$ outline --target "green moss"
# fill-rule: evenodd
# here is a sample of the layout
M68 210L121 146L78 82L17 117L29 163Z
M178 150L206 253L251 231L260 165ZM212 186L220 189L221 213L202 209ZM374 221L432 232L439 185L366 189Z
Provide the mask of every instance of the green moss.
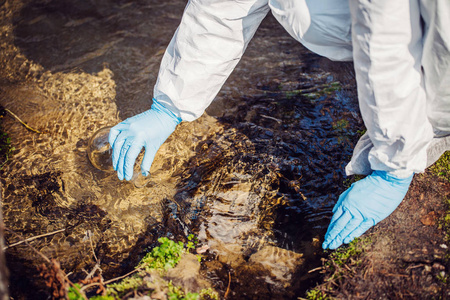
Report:
M107 291L108 297L113 297L113 299L122 297L123 296L130 291L135 291L143 285L143 278L142 278L138 276L130 276L132 277L127 277L117 283L109 284L107 287Z
M367 131L367 129L365 128L361 129L360 129L356 131L357 135L360 137L362 137Z
M219 296L217 292L211 288L207 288L209 289L202 289L200 292L200 299L209 300L219 300Z
M439 159L439 160L434 163L430 168L430 169L433 173L446 180L450 182L450 151L446 151Z
M345 119L340 119L332 124L332 127L334 131L342 132L346 132L348 127L349 127L349 121Z
M365 238L357 238L346 246L339 248L330 254L328 258L324 263L324 268L327 274L323 283L307 291L306 298L312 300L324 300L333 299L333 294L334 290L344 278L344 276L349 277L354 275L348 271L360 265L363 257L366 246L372 242L369 236Z
M112 296L95 296L88 299L93 300L115 300L118 299Z
M347 264L355 265L359 265L361 261L359 259L360 256L364 251L365 246L371 243L371 239L368 237L364 238L356 238L345 247L341 247L331 254L330 257L329 265L343 266Z
M168 300L198 300L200 296L198 293L196 293L184 292L181 288L174 286L173 286L171 282L169 282L168 287L169 290L167 296L168 296Z
M168 295L168 300L218 300L219 298L218 294L214 290L210 288L201 290L200 293L196 293L186 292L181 289L181 288L174 286L173 286L171 282L169 282L168 286L168 290L167 297Z
M327 300L332 299L331 297L324 292L320 290L314 289L307 291L306 295L306 299L313 300Z

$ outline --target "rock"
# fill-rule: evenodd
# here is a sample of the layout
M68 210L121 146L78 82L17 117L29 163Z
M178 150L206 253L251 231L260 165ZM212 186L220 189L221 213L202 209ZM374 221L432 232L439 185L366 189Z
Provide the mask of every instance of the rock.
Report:
M205 288L209 288L210 286L208 282L201 277L200 272L200 263L195 255L189 253L185 253L182 257L178 263L175 268L168 270L165 279L171 281L175 286L179 286L183 287L186 291L193 292L198 292Z
M300 266L304 263L303 254L295 253L295 252L273 246L267 245L260 250L254 254L250 257L249 262L254 263L260 264L274 276L277 280L282 281L289 281L293 272Z

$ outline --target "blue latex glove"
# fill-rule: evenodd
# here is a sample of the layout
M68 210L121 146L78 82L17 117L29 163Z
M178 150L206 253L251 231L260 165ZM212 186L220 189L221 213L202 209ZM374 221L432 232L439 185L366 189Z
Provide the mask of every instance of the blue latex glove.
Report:
M153 103L151 109L128 119L118 124L111 129L109 135L109 142L113 150L112 156L113 168L117 172L119 180L131 180L135 161L144 146L145 152L141 165L142 175L147 176L157 151L182 120L176 116L169 110L153 99Z
M405 196L412 180L413 176L403 179L397 178L384 171L373 171L373 173L361 180L356 182L340 196L338 201L333 209L333 216L325 236L325 240L322 246L325 249L335 249L343 243L349 243L355 238L360 236L370 228L391 214L401 202Z

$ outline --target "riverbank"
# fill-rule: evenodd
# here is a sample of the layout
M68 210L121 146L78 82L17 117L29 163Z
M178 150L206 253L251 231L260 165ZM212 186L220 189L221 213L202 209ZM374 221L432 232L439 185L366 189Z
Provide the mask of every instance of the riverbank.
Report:
M311 299L448 299L450 295L449 233L450 227L450 190L449 161L450 155L448 151L440 160L423 174L416 175L405 199L393 214L373 228L360 239L329 254L319 271L323 273L323 281L307 293L306 298Z

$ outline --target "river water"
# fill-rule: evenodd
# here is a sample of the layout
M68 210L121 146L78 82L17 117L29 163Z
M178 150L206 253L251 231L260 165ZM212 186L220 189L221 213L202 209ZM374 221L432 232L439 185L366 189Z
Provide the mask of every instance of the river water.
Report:
M231 277L230 291L233 299L290 299L299 296L319 278L319 272L307 272L320 266L323 253L320 247L335 201L344 188L344 169L362 126L357 104L352 66L347 63L333 63L310 52L290 37L270 15L265 19L237 67L205 114L194 122L181 124L159 151L151 170L151 184L139 189L128 183L119 182L114 174L101 172L90 165L86 152L88 139L97 130L148 109L162 54L181 18L186 1L76 0L1 0L0 104L43 133L29 131L13 118L5 117L2 123L16 149L2 169L3 209L6 227L25 238L60 230L66 230L29 243L48 257L58 259L67 273L72 272L74 280L99 261L106 277L121 274L130 269L161 235L181 239L194 232L201 244L210 246L208 257L203 264L203 275L223 294ZM7 249L13 295L20 299L20 291L37 285L36 266L43 262L26 244ZM15 234L6 233L7 245L19 241Z

